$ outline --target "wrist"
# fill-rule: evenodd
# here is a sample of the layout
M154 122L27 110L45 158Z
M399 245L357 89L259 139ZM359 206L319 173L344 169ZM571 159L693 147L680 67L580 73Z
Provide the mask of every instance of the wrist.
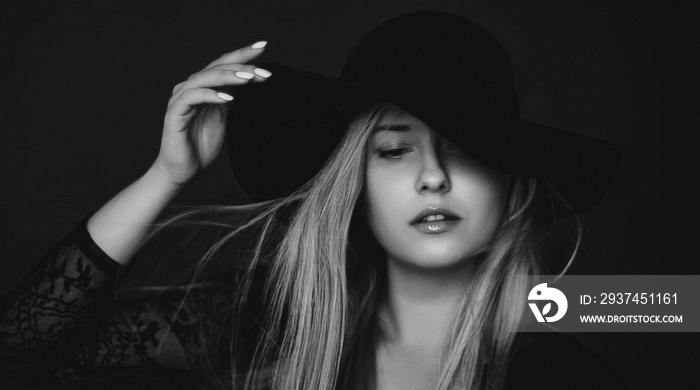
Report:
M159 165L157 160L147 171L142 178L144 180L150 183L154 187L163 192L175 194L179 193L186 184L186 181L180 182L171 177L163 171Z

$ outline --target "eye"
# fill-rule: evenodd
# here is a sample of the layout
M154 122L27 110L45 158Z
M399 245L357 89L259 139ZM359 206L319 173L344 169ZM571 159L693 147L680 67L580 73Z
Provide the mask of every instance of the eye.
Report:
M413 148L409 147L405 147L401 148L396 148L384 150L380 150L378 154L380 158L385 159L391 161L399 161L406 157L407 154L413 151Z

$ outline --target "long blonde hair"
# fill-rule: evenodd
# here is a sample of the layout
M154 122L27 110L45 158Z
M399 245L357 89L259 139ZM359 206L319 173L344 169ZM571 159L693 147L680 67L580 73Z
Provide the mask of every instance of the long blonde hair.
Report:
M244 206L204 207L178 215L158 225L162 227L185 222L220 227L220 237L206 252L196 267L195 276L214 258L235 242L246 241L245 249L236 251L230 262L241 272L231 290L232 314L235 324L232 330L231 365L225 372L216 371L205 353L204 365L217 387L232 389L374 389L375 347L381 334L376 318L378 302L383 293L385 277L385 254L364 223L357 206L362 194L365 169L365 145L379 117L388 105L381 104L366 111L352 122L339 145L318 174L304 186L286 198ZM522 276L540 273L532 207L537 181L530 179L514 178L503 220L484 257L450 328L435 389L444 390L459 388L500 389L513 345L514 335L524 309L526 286ZM261 292L266 303L253 356L241 368L236 340L246 313L241 308L254 298L252 291ZM264 288L257 290L251 288L262 269L266 277Z

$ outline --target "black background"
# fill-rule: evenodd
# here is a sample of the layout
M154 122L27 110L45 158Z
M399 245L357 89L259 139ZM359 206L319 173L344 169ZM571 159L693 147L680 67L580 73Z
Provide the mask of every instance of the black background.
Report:
M700 13L690 2L668 1L381 1L357 0L350 2L316 0L299 2L269 1L123 1L111 6L98 2L58 0L50 2L14 1L1 4L0 114L0 294L8 291L47 250L70 231L76 222L145 172L157 155L166 104L173 86L223 53L263 39L270 42L262 61L276 61L336 76L349 49L366 31L385 19L411 10L436 9L463 15L482 25L503 43L513 60L523 118L624 144L625 152L615 184L602 204L584 216L587 226L585 249L572 272L610 274L700 274L698 237L698 156L700 31L696 25ZM589 347L600 352L633 388L698 388L700 368L700 337L695 333L578 334ZM245 201L223 156L176 199L175 204L237 204ZM135 277L157 261L144 260ZM436 77L427 69L419 77Z

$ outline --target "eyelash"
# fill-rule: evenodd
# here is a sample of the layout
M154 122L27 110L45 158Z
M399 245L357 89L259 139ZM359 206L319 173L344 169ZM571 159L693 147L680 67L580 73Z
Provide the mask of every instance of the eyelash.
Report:
M406 157L406 153L414 151L412 147L404 147L402 148L397 148L385 150L380 150L378 154L380 158L382 158L394 162L399 161ZM399 152L403 152L398 156L393 156L391 155Z
M411 147L403 147L401 148L397 148L385 150L380 150L378 154L380 158L388 160L392 162L396 162L401 160L405 158L407 153L412 152L414 149ZM464 157L466 156L462 151L453 145L449 144L445 144L445 149L446 151L459 156ZM402 152L401 155L395 156L391 155L399 152Z

